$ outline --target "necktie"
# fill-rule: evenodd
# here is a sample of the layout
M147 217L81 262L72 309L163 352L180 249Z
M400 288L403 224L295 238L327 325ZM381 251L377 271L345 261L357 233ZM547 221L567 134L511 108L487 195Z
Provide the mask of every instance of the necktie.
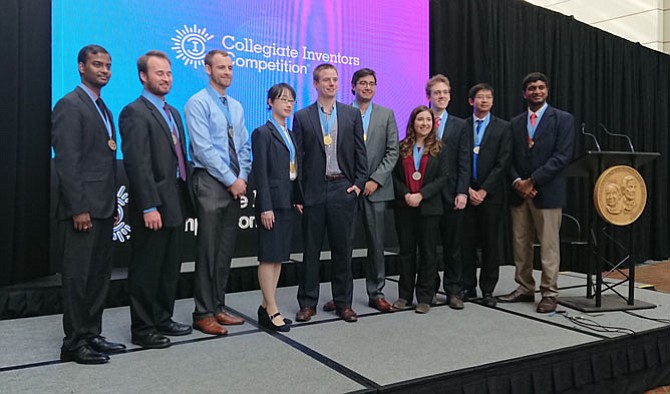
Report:
M532 127L534 127L536 123L537 119L537 115L536 113L532 113L530 116L530 122Z
M477 147L477 153L473 153L473 179L477 181L477 165L478 153L479 151ZM476 119L476 138L478 137L480 132L483 121L478 119L477 121Z
M228 139L230 166L231 171L237 176L239 175L239 164L238 157L236 152L232 125L231 121L231 117L227 117L228 123L229 123L228 130ZM227 112L229 111L228 106L227 99L225 96L220 98Z
M101 98L102 97L99 97L95 100L96 104L102 113L106 121L107 120L108 121L109 120L108 115L107 109L104 103Z
M441 121L441 117L436 117L435 121L436 125L436 129L437 128L439 129Z
M168 118L170 124L173 141L176 153L178 159L179 177L184 181L186 181L186 171L185 162L182 150L182 148L178 133L172 119L171 113L166 102L163 108Z

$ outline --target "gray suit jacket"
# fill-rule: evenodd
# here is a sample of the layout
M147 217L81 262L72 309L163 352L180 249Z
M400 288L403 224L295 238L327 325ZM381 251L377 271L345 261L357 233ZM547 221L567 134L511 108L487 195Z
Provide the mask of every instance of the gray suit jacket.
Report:
M389 201L394 199L393 184L391 174L399 156L398 135L398 129L393 111L385 107L373 103L370 121L368 128L366 145L368 164L368 178L377 182L380 186L368 199L372 202Z

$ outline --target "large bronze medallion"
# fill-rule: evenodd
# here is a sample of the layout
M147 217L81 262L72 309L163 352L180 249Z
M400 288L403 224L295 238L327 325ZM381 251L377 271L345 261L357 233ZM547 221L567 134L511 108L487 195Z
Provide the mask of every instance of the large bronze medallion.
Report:
M594 190L594 204L597 211L602 219L611 224L618 226L626 226L636 221L640 216L645 208L647 197L647 192L644 180L640 174L633 168L628 166L618 165L606 169L599 177L596 182Z

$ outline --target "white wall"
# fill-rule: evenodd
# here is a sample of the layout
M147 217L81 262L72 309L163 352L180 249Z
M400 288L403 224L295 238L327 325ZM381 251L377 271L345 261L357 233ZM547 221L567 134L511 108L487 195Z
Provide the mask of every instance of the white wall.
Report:
M568 15L572 15L578 20L634 42L638 42L650 48L670 54L670 0L525 0L531 3L540 6Z

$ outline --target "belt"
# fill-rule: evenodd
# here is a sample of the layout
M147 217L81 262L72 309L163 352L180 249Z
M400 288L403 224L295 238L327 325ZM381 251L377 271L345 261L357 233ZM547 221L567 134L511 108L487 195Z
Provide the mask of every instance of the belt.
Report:
M346 177L342 174L338 174L334 175L326 175L325 178L326 181L334 181L343 179Z

